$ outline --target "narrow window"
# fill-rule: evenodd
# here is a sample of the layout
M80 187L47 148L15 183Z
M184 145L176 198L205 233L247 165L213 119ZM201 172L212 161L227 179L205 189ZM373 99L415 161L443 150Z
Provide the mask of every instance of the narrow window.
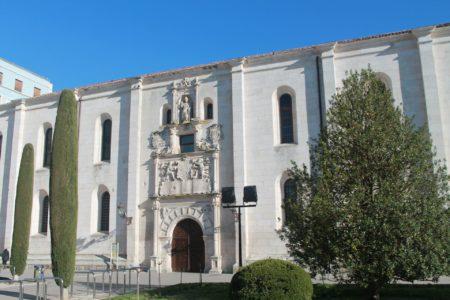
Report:
M110 196L109 192L104 192L101 197L101 201L100 226L100 232L109 232L109 224L110 204Z
M206 119L213 119L213 105L212 103L208 103L206 109Z
M167 109L165 119L166 117L166 121L165 124L171 124L172 122L172 113L171 109Z
M279 102L280 124L280 129L281 143L293 143L294 141L293 121L292 108L292 97L288 94L284 94L280 97Z
M292 179L288 179L284 184L283 191L284 189L284 204L286 205L287 200L295 199L296 195L296 185L294 180ZM285 222L291 219L290 212L290 210L285 207L284 210Z
M111 131L112 123L110 119L108 119L103 122L102 129L102 139L101 156L101 160L104 161L110 161L111 151Z
M52 139L52 128L48 128L45 132L44 154L43 162L43 166L46 167L50 167L51 157Z
M4 73L0 72L0 86L2 84L3 78L3 74Z
M36 87L34 87L33 96L34 97L40 96L41 94L41 89Z
M194 135L192 134L188 135L184 135L180 136L180 145L181 153L192 152L194 152Z
M2 152L2 143L3 137L4 136L0 135L0 158L1 160Z
M47 196L45 196L42 202L41 219L40 229L40 233L45 234L47 234L48 230L48 221L49 203L49 197Z
M15 79L15 90L19 92L22 92L23 86L23 82L20 80L19 79Z

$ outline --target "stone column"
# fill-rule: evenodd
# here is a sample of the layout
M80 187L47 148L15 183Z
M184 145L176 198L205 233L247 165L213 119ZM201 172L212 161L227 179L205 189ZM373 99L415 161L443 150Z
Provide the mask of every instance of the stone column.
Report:
M179 154L180 152L180 146L179 142L178 131L176 127L171 127L169 130L170 137L169 135L170 148L171 154Z
M10 150L10 159L7 163L5 159L5 171L7 170L6 165L8 162L9 166L9 174L3 173L4 178L9 176L9 182L8 187L4 186L3 189L8 189L7 196L1 200L3 201L7 201L5 211L0 212L5 218L0 226L4 226L0 232L2 234L0 242L4 243L3 248L11 249L14 219L15 199L16 186L23 146L23 133L26 109L24 100L17 100L13 102L10 114L14 122L9 122L8 126L13 126L12 135L4 136L3 144L5 145L2 154L6 158ZM11 142L11 146L7 144ZM4 191L1 192L5 195Z
M150 269L155 271L158 269L159 251L159 238L160 210L160 202L158 198L156 198L153 203L152 209L153 211L153 253L151 257L150 258Z
M233 125L233 140L234 150L233 155L234 167L234 183L236 199L237 203L242 203L243 195L243 189L246 184L246 149L245 126L245 82L244 65L245 61L241 61L231 68L232 83L232 103ZM247 221L247 210L243 209L242 212L242 245L243 261L245 265L245 258L246 260L248 250L247 249L248 230ZM239 234L236 231L236 240ZM238 265L238 259L235 264Z
M416 36L417 40L421 66L424 92L429 130L436 148L438 158L443 159L447 159L446 150L446 137L448 137L445 126L448 110L443 100L439 94L439 90L435 59L433 50L432 27L413 30L413 34Z
M137 78L132 80L130 89L129 128L129 141L128 164L128 182L127 205L127 216L133 218L131 224L127 225L127 263L135 265L139 263L139 233L140 215L138 206L140 202L140 164L141 127L142 85L142 78Z
M221 194L216 194L212 200L212 206L214 218L214 252L211 258L211 268L209 272L211 274L222 274L222 267L221 244Z

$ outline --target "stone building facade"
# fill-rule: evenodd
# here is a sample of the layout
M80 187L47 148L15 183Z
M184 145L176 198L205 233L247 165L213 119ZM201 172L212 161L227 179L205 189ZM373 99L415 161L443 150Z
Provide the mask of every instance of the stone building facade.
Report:
M287 250L277 234L283 223L282 205L290 160L308 164L309 154L308 142L315 138L326 121L325 113L332 95L340 85L347 71L371 67L392 91L395 103L419 125L428 125L439 157L450 160L450 25L445 24L400 32L259 55L171 71L106 82L76 89L79 113L79 209L77 252L78 264L97 264L111 253L111 244L118 241L120 254L131 264L144 263L164 271L182 270L186 271L231 272L238 262L238 232L235 212L222 206L222 187L235 187L236 203L242 203L244 186L256 185L258 196L257 206L242 211L242 251L244 263L267 257L288 258ZM16 183L23 145L30 143L34 146L36 157L33 209L29 261L49 261L50 245L47 223L49 172L47 158L55 119L59 92L0 105L0 133L2 141L0 163L0 248L11 246Z

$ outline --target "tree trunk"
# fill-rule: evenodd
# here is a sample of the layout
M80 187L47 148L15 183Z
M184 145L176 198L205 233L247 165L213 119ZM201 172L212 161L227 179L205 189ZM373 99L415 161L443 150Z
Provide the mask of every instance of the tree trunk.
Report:
M371 288L369 285L368 292L368 299L371 300L379 300L380 298L380 294L381 288L376 286L372 286Z

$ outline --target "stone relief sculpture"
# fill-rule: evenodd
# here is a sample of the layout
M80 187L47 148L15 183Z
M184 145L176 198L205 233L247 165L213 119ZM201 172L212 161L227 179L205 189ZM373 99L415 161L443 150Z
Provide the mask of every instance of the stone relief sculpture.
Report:
M222 140L221 127L220 125L216 124L215 124L208 127L207 132L207 137L205 138L200 139L197 143L198 150L199 149L205 151L216 150L220 150L220 141Z
M151 140L151 147L154 149L155 153L159 154L163 153L167 151L167 146L165 141L163 137L163 133L158 131L156 131L152 133Z
M179 106L180 110L181 119L181 123L189 123L191 118L191 110L189 98L187 95L183 96L181 102Z
M207 157L194 157L196 158L165 161L163 161L158 164L158 195L171 195L193 193L207 193L211 192L211 183L210 172L211 158Z

